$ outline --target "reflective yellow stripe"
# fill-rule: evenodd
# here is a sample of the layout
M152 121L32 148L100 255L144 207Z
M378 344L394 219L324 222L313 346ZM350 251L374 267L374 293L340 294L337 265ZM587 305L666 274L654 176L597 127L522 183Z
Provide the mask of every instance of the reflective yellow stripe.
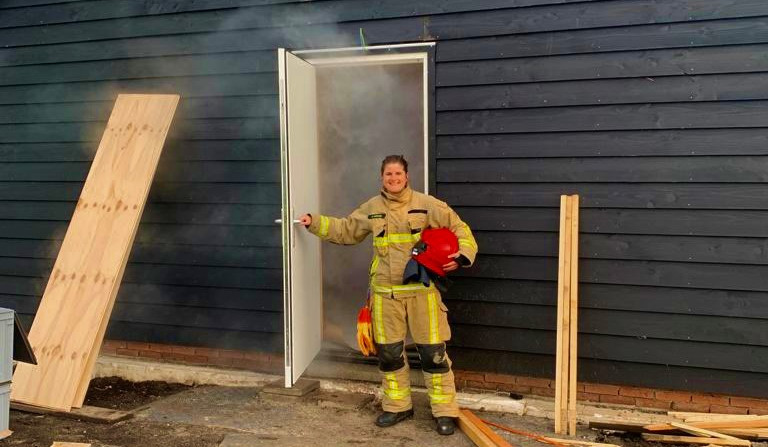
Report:
M390 295L394 293L403 292L423 291L435 289L431 283L429 287L424 286L422 283L415 283L411 284L388 286L382 286L374 284L370 284L372 289L375 293Z
M428 299L429 323L429 344L435 344L439 343L443 340L439 340L438 321L438 306L436 297L436 293L429 293L427 297Z
M394 244L415 243L420 240L420 233L410 234L412 233L395 233L380 237L374 237L373 245L379 247L384 247L390 244Z
M383 319L383 296L374 293L374 310L373 315L375 327L376 329L374 338L377 343L382 344L386 342L384 330Z
M374 275L378 268L379 263L380 261L378 255L374 255L374 256L369 273L370 275Z
M459 239L459 245L462 246L466 246L471 248L475 250L477 250L477 245L470 240L468 239Z
M443 404L452 402L455 396L451 394L444 394L442 387L442 374L433 374L431 378L431 389L428 393L431 403Z
M330 221L329 221L328 217L324 216L320 216L320 224L319 235L322 237L326 237L328 236L329 226Z
M385 376L386 386L383 391L385 395L394 400L400 400L410 395L410 389L408 388L400 390L395 373L386 373Z

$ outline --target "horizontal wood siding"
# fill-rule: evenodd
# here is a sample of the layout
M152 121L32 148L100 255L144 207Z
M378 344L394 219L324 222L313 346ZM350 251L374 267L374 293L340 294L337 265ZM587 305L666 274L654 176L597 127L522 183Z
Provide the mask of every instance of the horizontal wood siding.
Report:
M117 92L178 92L183 96L139 229L108 335L120 339L272 351L282 350L282 293L279 228L272 221L280 213L279 144L276 47L313 48L358 45L361 28L367 44L436 41L436 195L450 203L475 230L481 250L475 268L460 272L447 298L454 331L451 349L458 367L503 373L553 377L559 194L581 194L580 378L588 381L768 397L762 382L768 378L768 145L768 4L763 0L440 0L326 0L322 1L254 0L177 2L117 0L56 1L10 0L0 3L0 267L0 304L17 309L28 320L33 316Z

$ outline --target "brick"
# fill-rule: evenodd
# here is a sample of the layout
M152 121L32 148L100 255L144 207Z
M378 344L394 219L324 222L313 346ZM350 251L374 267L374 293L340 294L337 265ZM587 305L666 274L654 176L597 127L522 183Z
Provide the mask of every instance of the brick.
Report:
M585 385L582 383L577 383L577 392L585 392Z
M179 346L173 345L170 352L174 353L186 355L195 355L195 349L197 348L190 346Z
M667 410L671 409L671 402L654 399L635 398L635 405L639 407L652 408L666 409Z
M194 354L196 355L200 355L208 357L214 357L218 356L218 349L209 348L203 347L195 347L194 350Z
M472 372L461 370L454 370L454 374L456 378L460 378L464 380L485 381L485 375L482 373Z
M158 359L162 358L162 353L155 351L143 350L138 351L138 356L141 357L150 358L154 358Z
M605 395L618 395L620 388L619 386L599 384L595 384L585 383L584 392Z
M110 347L102 345L100 352L100 354L105 355L116 355L117 353L117 348L115 347Z
M130 349L141 350L146 350L150 348L150 347L149 343L143 342L137 342L129 341L127 342L126 343L126 348Z
M499 383L512 384L516 383L518 378L514 376L500 374L486 373L483 378L479 379L473 379L476 380L485 380L486 382Z
M738 407L744 407L761 409L768 410L768 401L760 399L749 398L741 397L730 397L730 405Z
M472 388L483 389L487 389L487 386L485 382L471 380L467 380L466 382L468 387Z
M682 402L692 402L692 393L688 392L677 391L657 390L655 392L655 398L658 400L683 403Z
M107 340L103 342L103 345L109 346L115 348L115 349L120 348L126 348L126 342L122 341L114 340Z
M621 387L619 391L619 396L636 397L650 399L654 399L654 390L645 388L631 387Z
M133 349L119 348L115 351L117 355L126 356L130 356L134 357L138 356L138 351Z
M633 397L622 396L616 395L603 394L599 396L599 401L602 403L618 404L629 405L635 405L635 398Z
M232 366L233 363L235 359L231 358L209 357L209 364L219 366Z
M749 409L745 407L724 406L722 405L712 404L710 407L710 411L713 413L736 414L749 414Z
M672 406L673 410L679 411L698 412L706 413L710 411L710 405L712 404L706 403L680 402L672 402Z
M161 352L168 352L168 353L172 352L173 345L158 344L154 343L150 343L150 345L149 349L154 351Z
M497 388L498 390L508 392L512 392L520 394L531 394L531 387L518 384L500 384Z
M702 404L714 404L726 406L730 405L730 400L728 396L719 395L713 394L692 394L692 402Z
M599 402L600 400L600 395L598 394L589 393L581 392L577 392L577 400L580 401L584 401Z
M537 387L531 387L531 394L537 395L539 396L554 397L555 393L555 390L551 388Z
M552 380L544 378L524 377L517 377L516 383L521 385L534 387L541 388L553 388L552 384Z
M768 410L767 410L764 408L749 408L749 414L756 415L764 415L768 414Z
M225 350L223 349L218 351L218 356L224 358L228 358L241 359L245 358L244 352L243 351L235 350Z

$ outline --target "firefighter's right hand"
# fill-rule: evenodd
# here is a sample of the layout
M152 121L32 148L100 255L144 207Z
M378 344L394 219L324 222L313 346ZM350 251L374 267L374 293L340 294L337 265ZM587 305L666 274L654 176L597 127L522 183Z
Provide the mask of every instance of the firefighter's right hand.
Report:
M310 226L312 222L312 216L309 214L303 214L299 219L300 223L306 227Z

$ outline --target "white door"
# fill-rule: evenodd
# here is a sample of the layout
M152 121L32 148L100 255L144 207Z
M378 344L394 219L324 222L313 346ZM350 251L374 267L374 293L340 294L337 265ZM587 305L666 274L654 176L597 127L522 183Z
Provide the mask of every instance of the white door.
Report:
M281 123L282 216L284 293L285 347L285 387L292 387L320 350L322 337L322 279L320 239L312 235L295 221L301 214L319 210L320 204L318 157L316 75L313 66L283 49L278 50Z

